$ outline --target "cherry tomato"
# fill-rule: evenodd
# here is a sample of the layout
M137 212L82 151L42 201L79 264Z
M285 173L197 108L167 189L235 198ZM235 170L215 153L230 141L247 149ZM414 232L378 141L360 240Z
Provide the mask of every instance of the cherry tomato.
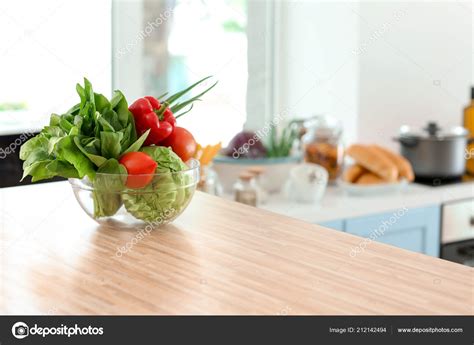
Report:
M122 156L119 160L122 165L124 165L128 173L126 184L127 187L136 189L145 187L150 183L153 178L153 175L158 165L150 156L142 152L129 152Z
M187 130L181 127L175 127L173 131L165 140L160 143L161 146L171 147L172 150L185 162L189 159L193 157L196 151L197 147L196 141L191 133Z

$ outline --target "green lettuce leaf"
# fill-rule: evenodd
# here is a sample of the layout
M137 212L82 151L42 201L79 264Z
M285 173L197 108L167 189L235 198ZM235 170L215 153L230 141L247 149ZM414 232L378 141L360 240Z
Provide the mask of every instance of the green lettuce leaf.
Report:
M189 169L176 154L170 149L166 147L157 146L143 147L140 151L146 153L158 163L157 174L149 185L139 190L127 190L122 196L123 202L128 212L138 219L157 225L157 222L164 221L168 221L173 218L178 214L186 207L190 200L194 191L194 184L190 183L190 177L178 172Z

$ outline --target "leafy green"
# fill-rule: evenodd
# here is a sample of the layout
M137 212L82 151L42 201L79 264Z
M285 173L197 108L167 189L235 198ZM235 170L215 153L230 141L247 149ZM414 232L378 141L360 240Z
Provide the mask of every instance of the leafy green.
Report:
M129 148L124 151L123 154L125 154L131 152L135 152L139 150L142 146L148 135L150 131L150 129L149 128L146 132L141 135L139 139L132 144L131 144Z
M157 174L149 185L137 192L122 193L122 198L127 211L135 217L142 220L153 223L165 218L169 218L178 213L187 205L190 200L194 190L194 185L190 177L183 173L178 173L188 169L187 165L169 148L160 146L143 147L140 151L146 153L158 163Z
M149 155L154 161L158 163L157 172L177 172L188 169L186 165L170 148L162 146L150 146L148 147L143 147L140 151L145 153Z
M57 158L68 162L76 168L79 178L87 176L92 180L95 175L95 169L93 164L80 150L74 142L74 136L65 136L56 144L56 148Z
M133 115L128 109L127 98L119 91L115 91L110 100L102 94L94 93L91 82L84 78L84 85L77 84L76 88L80 101L62 114L51 114L49 125L44 127L40 133L23 144L20 150L20 157L23 161L24 177L31 175L33 182L58 176L66 178L87 178L92 186L92 197L94 204L94 218L112 216L124 205L130 214L141 220L153 222L159 219L168 220L181 211L190 200L194 191L195 184L190 175L180 172L189 169L170 148L156 146L142 147L150 131L145 132L138 139ZM157 173L149 185L138 190L126 188L127 170L118 161L123 154L140 150L148 154L158 163ZM169 104L174 103L172 110L177 111L197 100L216 84L189 100L179 103L178 98L189 92L194 87L207 79L205 78L190 87L168 98Z
M127 102L123 94L117 90L110 101L102 94L94 93L91 83L84 77L84 86L77 84L76 89L79 96L80 102L61 115L52 114L50 119L49 126L44 127L40 134L23 144L20 151L20 158L25 161L23 165L24 171L24 176L31 175L34 181L59 176L67 178L74 176L81 178L87 176L92 180L97 170L111 158L117 159L126 152L138 151L147 137L143 136L137 141L133 116L129 111ZM61 161L61 163L49 164L56 161ZM70 169L76 169L75 174Z
M79 149L86 157L90 159L92 163L94 163L98 168L108 160L106 158L96 154L90 153L83 145L79 137L77 136L73 138L76 145ZM95 149L95 148L92 144L95 142L90 142L88 145L89 148Z
M148 132L137 139L133 115L129 112L127 102L123 94L119 91L115 91L111 101L101 94L94 93L92 85L88 80L84 78L84 86L76 84L76 90L79 96L80 102L72 107L64 114L51 114L49 125L44 127L40 133L23 144L20 150L20 158L24 161L23 166L24 171L23 178L31 174L33 182L58 176L68 178L82 178L87 176L94 185L94 212L96 217L109 216L114 214L120 207L122 203L119 193L104 192L108 188L124 188L124 181L112 178L106 179L100 173L115 174L122 174L120 179L127 174L125 168L118 163L118 159L126 152L138 151L146 139Z
M116 159L111 158L104 163L97 171L96 177L93 182L94 217L97 218L114 215L120 208L122 204L121 192L125 187L127 172L124 166L120 164Z

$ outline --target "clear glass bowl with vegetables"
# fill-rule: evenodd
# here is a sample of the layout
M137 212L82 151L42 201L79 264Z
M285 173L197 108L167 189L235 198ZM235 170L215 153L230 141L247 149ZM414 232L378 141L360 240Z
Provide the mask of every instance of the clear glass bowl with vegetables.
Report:
M76 89L81 101L63 114L52 114L49 125L44 127L39 134L22 145L19 156L23 161L23 178L30 175L34 182L58 176L69 179L79 204L94 219L102 224L122 226L135 226L139 224L148 223L155 227L166 224L181 214L191 200L199 179L199 162L193 159L197 145L191 133L185 129L177 126L176 119L191 110L194 102L217 84L215 83L199 94L183 101L183 96L209 78L208 77L169 97L165 94L157 98L150 96L141 97L129 106L123 94L118 89L110 100L102 94L95 93L90 82L84 78L84 86L77 84Z
M192 198L199 180L199 162L192 158L184 165L170 149L163 147L156 147L157 154L166 156L172 160L160 160L164 163L156 168L156 173L146 174L128 175L126 171L122 174L97 173L93 181L86 177L82 179L69 179L76 198L80 205L87 214L101 225L124 228L135 228L147 224L154 228L162 226L174 220L185 210Z

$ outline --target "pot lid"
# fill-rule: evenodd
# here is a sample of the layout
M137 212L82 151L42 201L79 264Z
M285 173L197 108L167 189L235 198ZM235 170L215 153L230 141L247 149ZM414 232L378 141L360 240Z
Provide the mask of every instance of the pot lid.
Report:
M466 137L468 135L468 131L463 127L457 126L446 128L439 127L436 122L429 122L424 128L416 130L412 127L405 125L400 128L400 136L405 137L440 140L447 139L462 137Z

